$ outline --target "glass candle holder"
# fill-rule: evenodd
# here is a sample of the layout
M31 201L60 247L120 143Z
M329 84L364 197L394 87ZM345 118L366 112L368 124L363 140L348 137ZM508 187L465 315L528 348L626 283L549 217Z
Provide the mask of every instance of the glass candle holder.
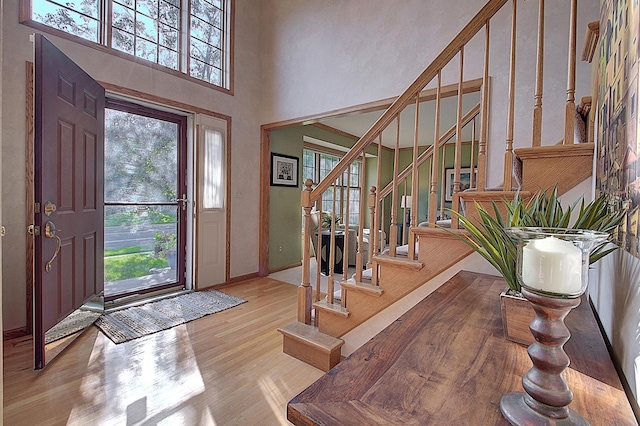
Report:
M580 298L587 286L590 251L605 241L609 234L594 231L553 228L511 228L506 231L516 241L518 249L517 273L522 289L522 295L531 303L536 315L529 327L535 339L527 351L534 365L521 379L525 392L511 392L502 396L500 403L500 409L505 419L512 425L524 426L535 425L588 425L587 420L568 407L574 397L562 375L571 362L562 348L572 334L563 322L568 313L580 304Z
M563 298L577 298L585 292L588 281L589 254L593 249L608 239L608 234L596 231L576 229L554 228L524 227L520 228L510 228L505 231L515 240L518 248L517 273L521 286L534 293L550 297Z

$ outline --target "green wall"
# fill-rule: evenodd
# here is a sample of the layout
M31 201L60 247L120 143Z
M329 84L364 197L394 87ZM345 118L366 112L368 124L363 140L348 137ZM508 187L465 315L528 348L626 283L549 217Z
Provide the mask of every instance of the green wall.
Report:
M315 126L299 126L272 131L270 135L271 152L297 157L299 161L298 168L299 187L286 187L270 186L269 222L269 270L275 270L300 263L302 255L302 244L301 235L302 223L301 192L304 185L301 181L302 169L303 137L307 136L337 145L350 148L354 144L354 140L328 131ZM375 152L375 149L371 148L367 152Z
M431 160L429 159L422 164L419 168L419 181L418 208L417 223L426 221L429 207L429 188L431 177ZM463 143L461 154L461 168L470 167L470 163L471 143ZM455 147L452 143L445 146L445 169L454 167L454 161ZM412 163L413 157L412 150L401 150L399 155L400 171ZM411 176L409 176L407 182L407 194L410 195L411 191ZM401 220L403 213L398 200L397 217ZM438 200L440 200L442 188L445 186L440 184L437 193ZM477 143L473 148L476 152L474 161L477 165ZM438 176L442 177L442 165L438 166ZM445 208L451 208L451 202L445 202ZM400 193L401 195L405 184L400 184ZM440 165L441 163L443 152L441 149L440 154ZM424 149L420 149L420 154Z

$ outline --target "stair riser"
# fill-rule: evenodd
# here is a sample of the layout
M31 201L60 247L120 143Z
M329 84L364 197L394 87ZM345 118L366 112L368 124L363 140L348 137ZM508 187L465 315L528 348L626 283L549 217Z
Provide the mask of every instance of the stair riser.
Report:
M340 362L341 356L340 347L337 348L331 351L327 351L315 345L284 335L283 336L283 352L304 362L324 371L328 371Z

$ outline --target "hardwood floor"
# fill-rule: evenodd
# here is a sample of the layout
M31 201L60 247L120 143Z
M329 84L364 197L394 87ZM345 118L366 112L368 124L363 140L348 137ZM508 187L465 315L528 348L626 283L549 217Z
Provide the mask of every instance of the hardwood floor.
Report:
M286 425L286 404L294 396L322 376L323 372L283 353L281 335L276 329L296 319L297 286L262 277L227 287L219 290L248 299L248 303L159 333L118 345L113 343L93 326L42 371L34 371L32 367L32 340L12 340L4 343L4 425L88 425L153 425L160 424L183 425Z

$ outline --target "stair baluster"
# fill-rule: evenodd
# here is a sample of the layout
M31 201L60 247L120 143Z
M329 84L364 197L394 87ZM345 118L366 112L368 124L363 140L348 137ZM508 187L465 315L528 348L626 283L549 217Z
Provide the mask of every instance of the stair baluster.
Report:
M537 52L536 75L536 80L533 115L533 121L532 130L533 128L532 146L541 146L542 128L542 105L543 83L544 44L544 0L539 0L538 27Z
M510 59L509 81L508 102L507 127L506 145L504 157L503 176L503 191L510 191L512 188L513 152L514 126L515 108L516 52L516 33L517 11L517 0L512 0L512 15L511 36Z
M456 138L454 156L454 182L452 194L452 210L459 211L459 197L455 196L461 191L460 176L461 175L462 151L462 99L464 75L464 46L460 50L460 63L457 101L456 124Z
M568 65L567 90L567 99L565 113L565 127L564 144L567 145L573 144L574 140L575 101L575 85L576 63L576 37L577 15L577 0L571 0L571 6L569 30L569 42Z
M477 168L478 172L476 187L478 191L484 191L486 178L486 158L488 134L489 112L489 65L490 43L490 22L487 18L485 22L485 45L483 67L483 79L481 97L481 110L480 135L478 159L478 164ZM455 228L458 228L456 220Z
M316 278L315 297L314 302L320 301L321 297L321 278L322 236L323 209L322 196L316 202L316 211L319 212L318 228L314 231L317 234L314 236L317 240L316 246L318 251L315 256L316 266Z
M437 145L433 150L432 155L432 164L430 190L429 198L428 217L427 219L430 226L435 226L437 211L438 174L439 154L440 149ZM438 70L437 75L437 82L435 106L434 142L440 140L439 132L440 124L441 102L442 74L441 70Z

